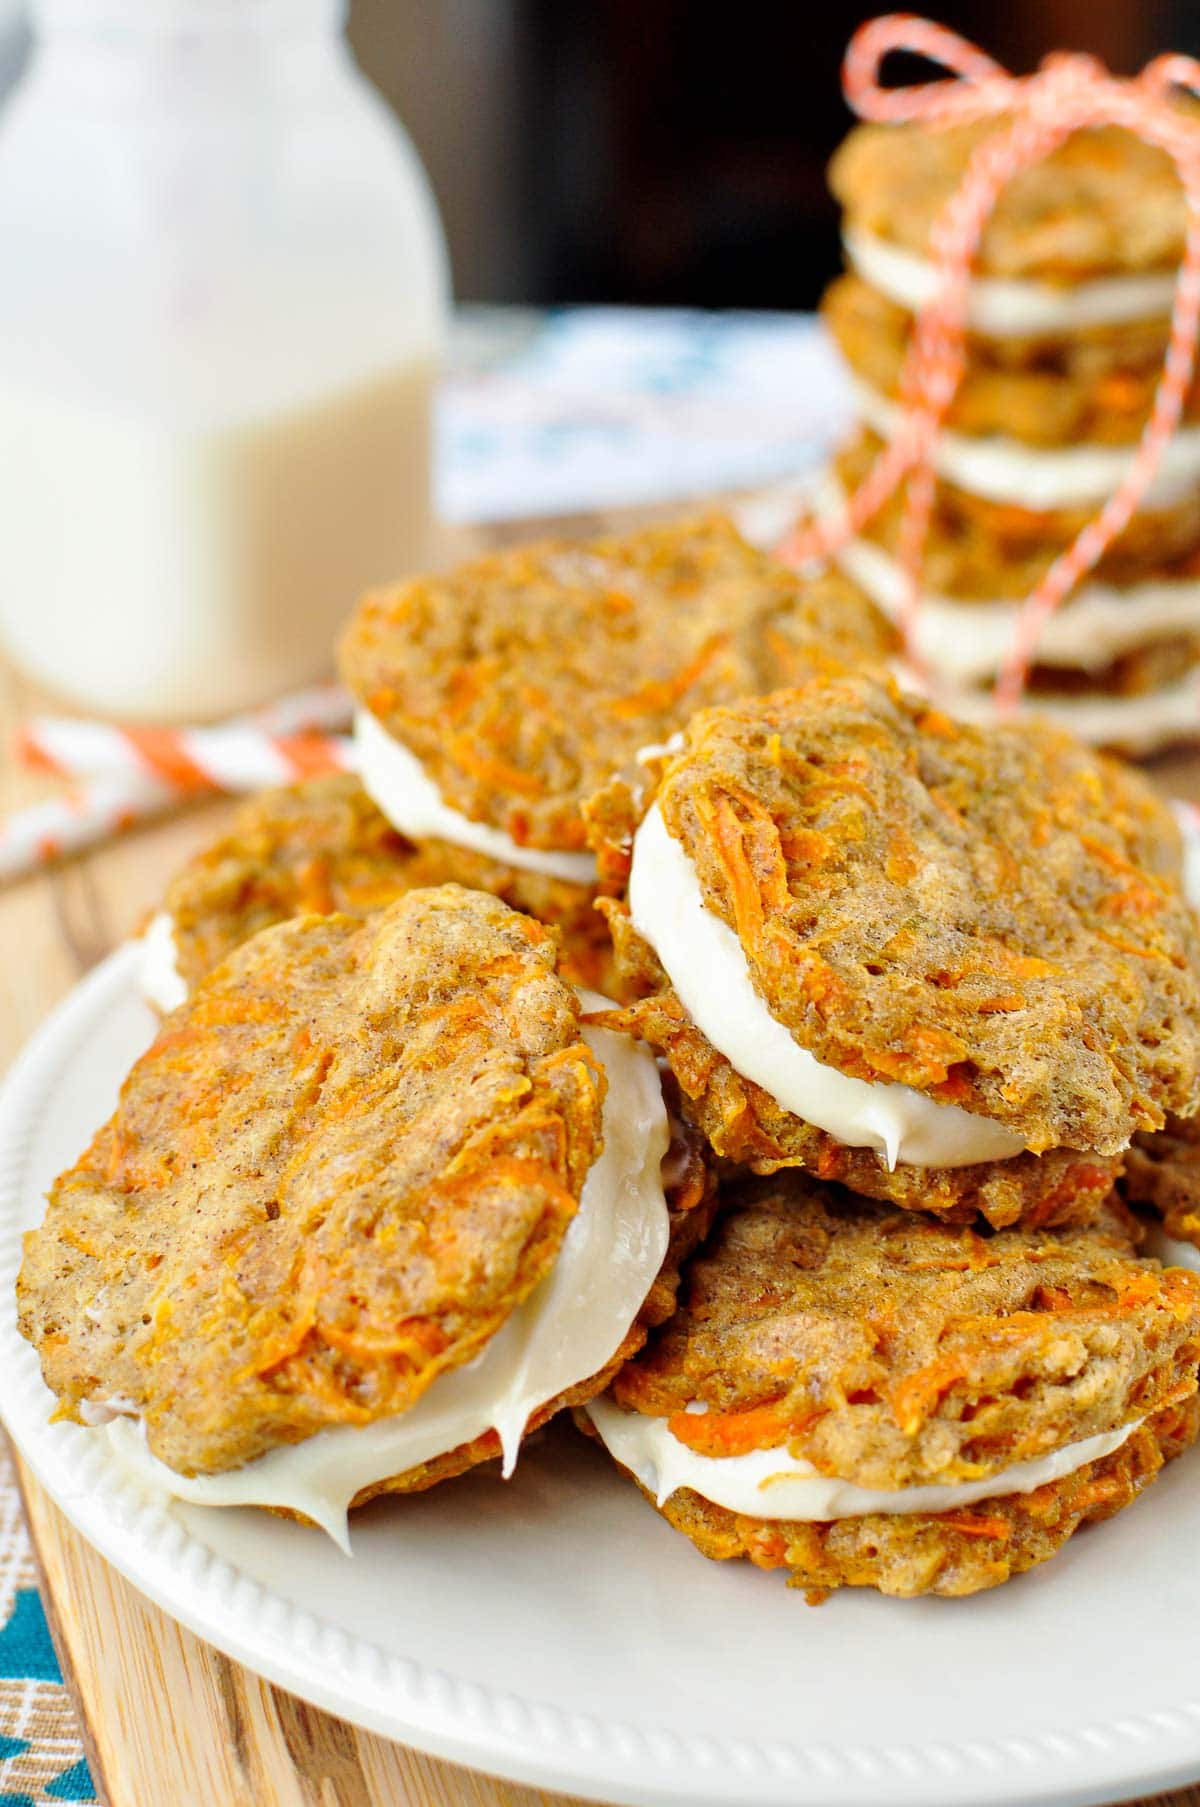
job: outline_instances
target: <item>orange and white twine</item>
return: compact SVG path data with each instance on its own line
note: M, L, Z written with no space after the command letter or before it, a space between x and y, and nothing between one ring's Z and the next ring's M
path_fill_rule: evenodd
M935 293L917 313L900 380L901 424L861 484L834 515L792 533L780 551L793 564L826 558L862 530L901 486L905 486L898 552L905 589L898 619L912 665L921 670L916 641L924 552L935 494L935 444L965 370L967 312L971 274L986 224L1007 184L1022 170L1050 155L1070 135L1088 127L1119 126L1168 154L1177 169L1187 208L1184 252L1174 291L1168 350L1146 426L1124 480L1025 598L994 696L998 711L1011 711L1020 700L1044 624L1125 529L1144 498L1179 422L1195 368L1200 307L1200 126L1172 103L1172 89L1185 88L1200 97L1200 62L1182 55L1159 56L1132 79L1115 78L1092 56L1061 53L1047 58L1032 76L1017 78L957 33L914 15L890 14L864 24L849 43L843 68L845 98L860 118L877 122L924 121L934 129L995 117L1009 121L973 151L961 183L931 228L930 252L943 277ZM891 52L914 52L949 69L951 77L889 90L880 85L881 65Z
M353 704L339 686L325 685L309 689L223 724L206 728L132 727L72 718L34 718L17 734L16 753L28 767L71 780L68 794L16 810L0 821L0 883L15 879L56 860L79 853L190 798L221 792L244 792L350 767L350 742L332 731L347 726Z

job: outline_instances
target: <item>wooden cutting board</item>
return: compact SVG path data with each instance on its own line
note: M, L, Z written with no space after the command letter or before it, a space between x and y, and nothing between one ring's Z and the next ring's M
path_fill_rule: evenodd
M422 1755L334 1719L257 1677L187 1632L145 1599L86 1545L18 1461L30 1532L42 1572L44 1604L65 1677L76 1701L92 1774L105 1807L554 1807L570 1807L565 1798L495 1780ZM184 813L0 893L0 1073L46 1013L92 965L134 929L178 863L220 831L232 805L216 801ZM16 725L46 701L0 661L0 810L48 793L54 786L15 770L8 752ZM624 517L518 524L490 534L459 535L452 555L534 533L596 531L630 522ZM1200 756L1161 762L1162 781L1171 794L1200 797ZM1160 1799L1180 1807L1200 1807L1200 1785Z

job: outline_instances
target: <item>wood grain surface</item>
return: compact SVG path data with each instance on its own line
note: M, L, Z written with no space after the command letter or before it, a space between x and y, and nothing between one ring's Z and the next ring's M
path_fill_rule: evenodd
M97 1789L108 1807L548 1807L566 1799L495 1780L421 1755L335 1720L231 1662L154 1607L88 1547L18 1462L29 1525L44 1579L45 1605L66 1678L74 1694ZM0 892L0 1073L45 1014L95 962L135 929L177 864L219 831L233 806L212 801L145 828L82 858ZM0 810L51 792L53 783L16 770L9 752L14 727L45 700L0 659ZM1200 759L1178 757L1161 763L1162 782L1175 795L1200 796ZM1177 1807L1200 1807L1199 1785L1160 1799ZM555 534L609 525L611 521L555 521ZM537 530L536 522L490 536L505 540ZM478 536L454 544L456 554L481 541Z

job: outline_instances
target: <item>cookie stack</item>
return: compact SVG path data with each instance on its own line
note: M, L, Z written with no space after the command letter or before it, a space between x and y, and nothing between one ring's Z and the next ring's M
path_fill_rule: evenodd
M1013 641L1018 606L1128 471L1161 374L1186 220L1182 189L1166 155L1119 128L1079 131L1043 162L1021 172L1003 192L983 235L968 302L968 365L934 454L938 483L924 567L917 651L956 711L977 720L987 715L989 690ZM1200 644L1200 393L1195 389L1141 509L1091 574L1044 627L1029 674L1025 704L1092 742L1139 754L1197 735ZM966 126L864 125L852 131L832 162L831 185L843 209L847 270L824 297L824 317L852 374L858 432L837 454L816 502L820 513L834 514L898 428L898 384L915 311L937 291L940 273L929 257L930 231L984 137L1009 123L998 117ZM897 498L835 555L843 569L890 614L903 594L897 557L901 501Z
M973 1593L1045 1560L1081 1525L1121 1509L1200 1432L1200 1275L1153 1260L1117 1188L1127 1147L1200 1110L1200 931L1182 896L1174 818L1140 775L1046 724L973 728L900 691L886 673L893 637L872 605L836 574L806 585L715 518L604 541L525 548L366 599L343 640L343 670L358 699L360 772L249 801L228 834L175 878L146 942L147 978L168 1016L88 1150L56 1183L19 1280L21 1322L65 1415L105 1428L126 1461L166 1491L202 1504L253 1503L310 1518L344 1542L349 1511L378 1493L420 1490L499 1455L510 1473L523 1437L560 1412L575 1421L704 1553L782 1569L814 1598L843 1583L900 1595Z
M618 783L593 806L601 863L617 892L606 904L628 1007L599 1019L645 1038L676 1075L687 1110L726 1168L717 1227L686 1275L679 1311L582 1418L673 1522L711 1555L745 1555L813 1589L866 1582L894 1593L975 1591L1044 1559L1085 1519L1118 1508L1196 1431L1194 1277L1137 1257L1138 1228L1113 1194L1132 1137L1200 1104L1200 943L1178 883L1178 850L1169 813L1137 775L1045 724L980 729L957 723L878 676L850 674L699 713L636 790Z

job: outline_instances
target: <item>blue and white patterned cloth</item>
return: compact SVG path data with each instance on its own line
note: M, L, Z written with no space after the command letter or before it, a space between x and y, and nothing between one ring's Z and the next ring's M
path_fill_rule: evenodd
M851 413L847 385L823 332L812 316L577 307L538 317L471 309L461 319L439 408L438 501L444 517L459 522L546 516L695 497L713 491L771 484L815 467L844 429Z
M63 1683L37 1587L34 1564L21 1513L19 1496L7 1452L0 1446L0 1807L46 1807L69 1802L95 1802L96 1795L83 1753L71 1699Z
M441 514L457 522L551 516L701 496L708 492L769 484L814 467L849 418L847 391L825 339L810 316L582 308L537 315L514 310L466 310L457 322L438 411L437 495ZM96 1799L36 1587L36 1576L10 1465L0 1448L0 1807L46 1807Z

